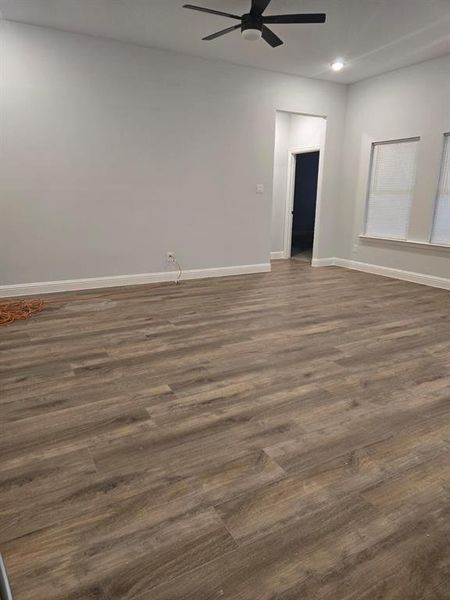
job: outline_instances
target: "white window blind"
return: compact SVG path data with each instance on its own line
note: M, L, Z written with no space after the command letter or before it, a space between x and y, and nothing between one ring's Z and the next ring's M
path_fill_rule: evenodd
M367 210L366 235L398 239L406 239L408 235L410 211L415 181L418 143L419 139L411 139L402 141L375 143L372 150L370 181Z
M434 223L431 241L434 243L450 244L450 134L445 134L445 141L443 159L437 199L435 213Z

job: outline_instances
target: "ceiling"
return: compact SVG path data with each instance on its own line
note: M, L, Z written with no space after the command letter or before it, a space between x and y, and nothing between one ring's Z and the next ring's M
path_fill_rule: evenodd
M152 47L158 47L197 56L310 77L349 83L398 68L450 53L450 0L273 0L265 14L277 14L297 12L327 12L327 23L322 25L285 25L271 26L286 44L274 50L262 42L250 42L242 40L239 31L207 43L200 39L206 35L234 24L230 19L182 9L183 0L0 0L0 10L5 19L105 37ZM248 12L251 0L189 0L194 4L238 14ZM329 67L331 61L338 56L345 59L347 67L339 73L332 72Z

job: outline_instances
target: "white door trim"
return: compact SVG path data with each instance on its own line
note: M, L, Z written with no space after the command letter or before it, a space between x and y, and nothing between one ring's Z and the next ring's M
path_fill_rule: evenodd
M323 148L319 146L313 147L309 147L293 148L288 151L288 175L286 205L285 220L284 242L283 257L289 259L291 255L293 213L295 186L296 156L301 154L319 151L319 162L316 201L316 227L317 225L320 205L322 185L323 161ZM313 248L313 256L315 256L316 235L314 235Z

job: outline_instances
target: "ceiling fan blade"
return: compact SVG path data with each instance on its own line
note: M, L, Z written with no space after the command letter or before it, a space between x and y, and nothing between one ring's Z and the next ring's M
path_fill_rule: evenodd
M275 47L282 45L284 42L273 32L267 27L263 25L262 32L262 37L270 46Z
M184 4L183 8L194 10L201 12L227 17L229 18L241 20L241 16L211 9L203 7L201 7L189 4Z
M296 14L276 15L272 15L264 17L262 22L272 24L288 24L311 23L324 23L326 20L326 13L309 13L307 14Z
M210 35L203 38L202 39L207 41L212 40L236 30L241 28L240 24L222 30Z
M271 1L272 0L252 0L251 11L250 9L250 14L254 16L261 16Z

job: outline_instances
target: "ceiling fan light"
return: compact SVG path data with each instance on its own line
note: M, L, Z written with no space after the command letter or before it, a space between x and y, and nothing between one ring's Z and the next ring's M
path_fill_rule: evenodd
M247 40L250 41L255 41L261 39L262 33L260 29L252 28L249 28L242 30L242 37Z

